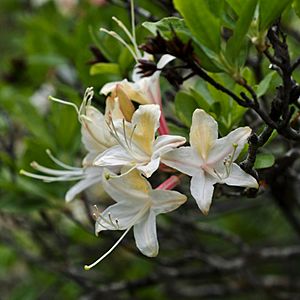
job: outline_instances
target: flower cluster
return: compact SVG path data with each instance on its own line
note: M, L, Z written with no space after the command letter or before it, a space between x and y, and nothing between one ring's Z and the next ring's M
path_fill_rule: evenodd
M92 105L93 91L92 87L86 90L82 104L79 108L72 103L53 98L54 101L73 106L76 110L81 127L82 142L88 153L83 159L81 168L69 166L60 161L47 151L50 157L61 169L50 169L32 161L31 167L44 174L38 174L20 171L25 175L49 182L72 180L79 180L66 194L66 201L71 201L82 191L95 184L100 184L116 203L101 212L97 211L95 230L97 235L104 230L121 230L125 231L113 247L94 263L84 268L89 269L107 256L121 241L130 229L133 228L136 245L144 255L151 257L158 255L158 244L156 230L156 216L176 209L186 201L186 195L171 190L178 182L177 176L173 176L154 190L147 179L163 164L191 177L190 190L200 209L204 214L208 213L213 196L214 185L218 183L246 187L258 188L258 183L252 176L246 173L235 163L251 132L249 127L237 128L226 136L218 139L218 123L202 109L196 109L193 114L189 142L190 146L182 146L187 142L184 137L170 134L163 114L159 81L160 70L175 57L165 54L158 63L157 69L151 76L143 78L139 74L138 65L133 69L132 83L126 79L122 81L109 83L102 88L101 93L107 96L105 113L103 114ZM115 19L129 37L133 47L128 46L136 60L150 58L147 53L141 54L136 45L135 38L123 25L119 20ZM117 38L122 39L116 33L103 30ZM131 101L139 103L137 110Z

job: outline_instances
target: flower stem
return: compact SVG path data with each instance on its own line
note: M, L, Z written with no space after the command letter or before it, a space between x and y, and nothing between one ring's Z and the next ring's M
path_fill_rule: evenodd
M160 127L158 129L159 134L162 135L168 135L169 133L169 129L164 115L162 110L161 109L160 125Z
M155 189L160 190L171 190L175 187L180 183L180 179L179 176L175 175L173 175L170 177L162 183Z

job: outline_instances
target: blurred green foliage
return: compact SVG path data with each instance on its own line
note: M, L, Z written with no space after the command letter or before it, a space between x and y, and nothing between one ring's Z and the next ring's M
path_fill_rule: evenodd
M112 38L99 31L101 27L121 32L111 17L116 16L130 27L130 16L126 1L121 1L119 6L108 1L98 6L91 1L81 1L68 13L62 13L52 0L40 6L33 5L33 1L19 0L1 0L0 7L0 77L0 242L0 275L1 299L19 300L48 299L82 299L103 283L144 278L160 267L154 261L137 254L130 236L118 250L96 270L84 274L82 266L106 251L119 235L103 233L103 238L95 238L92 225L86 216L87 207L79 200L69 204L64 203L64 195L71 183L46 183L20 176L19 169L30 169L30 162L36 161L43 165L55 167L44 151L48 148L61 160L68 164L79 166L84 153L80 140L80 126L74 109L47 100L49 94L79 105L86 87L93 86L96 92L94 104L103 111L105 98L97 93L105 83L130 77L134 62L129 52ZM192 38L194 49L205 67L213 78L238 94L244 89L235 82L236 76L241 76L254 86L258 95L267 97L273 93L278 81L278 74L267 69L267 63L263 61L263 78L258 79L245 61L255 52L245 36L252 33L251 23L256 2L250 0L243 10L237 1L212 1L198 1L174 0L175 6L186 20L175 17L169 18L168 6L156 1L136 1L137 7L143 8L158 20L153 22L144 16L137 15L138 26L137 30L138 44L144 43L146 37L159 31L165 38L172 38L170 23L179 37L186 41ZM295 242L295 235L269 195L260 196L252 202L244 197L230 199L216 195L216 206L209 217L203 217L192 203L182 212L183 216L233 232L257 247L269 244L283 245ZM164 96L168 116L178 118L178 122L170 124L171 131L188 137L192 114L195 108L202 108L218 119L221 136L245 123L246 109L239 106L230 98L199 79L191 78L174 97L174 104ZM171 218L160 219L161 257L179 257L185 253L169 237L176 234ZM291 1L273 1L260 1L262 10L256 30L261 34ZM131 293L124 292L122 299L173 299L161 284L156 284ZM199 231L194 236L197 244L209 251L224 255L233 251L232 246L222 244L219 239ZM261 153L256 167L265 169L273 165L275 157L285 152L285 145L279 143ZM290 28L299 27L299 20L292 9L288 7L283 16L283 24ZM221 28L224 24L234 32L232 39L225 45L221 38ZM99 187L91 192L92 204L99 205L98 200L108 201ZM289 39L289 43L293 60L299 53L299 47L295 39ZM170 92L173 88L165 80L161 90ZM225 213L223 207L231 204L237 208ZM225 299L255 299L256 293L253 298L231 297ZM236 16L248 16L244 22ZM296 273L299 262L290 271ZM296 71L295 80L300 79L300 74ZM179 235L175 239L179 243L183 237ZM299 3L295 1L295 7L299 9ZM198 262L199 269L204 265Z

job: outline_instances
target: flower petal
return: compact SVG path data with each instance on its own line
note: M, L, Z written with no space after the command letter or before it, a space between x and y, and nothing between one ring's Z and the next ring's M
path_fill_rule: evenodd
M135 164L133 159L127 152L124 148L119 145L117 145L108 149L96 157L94 164L96 166L110 167L111 166L124 166L131 165Z
M114 90L117 84L122 84L123 81L117 81L115 82L110 82L104 85L100 91L100 94L104 94L106 96ZM125 80L127 81L126 78Z
M257 188L259 187L258 183L255 178L244 171L236 164L234 163L232 166L232 168L230 174L227 178L223 180L223 183L230 185L237 186L246 187Z
M153 257L157 256L159 250L158 239L157 241L156 221L156 217L154 212L150 210L149 214L146 214L144 218L138 224L134 225L134 235L136 243L136 245L141 252L145 255L149 257Z
M144 176L148 178L158 169L160 162L160 157L156 157L158 158L151 159L151 160L148 164L144 165L137 166L137 168Z
M180 193L175 191L161 190L153 190L150 192L150 196L153 204L152 209L155 213L157 215L163 213L171 212L172 211L176 209L184 203L186 202L187 198L186 196Z
M102 179L102 175L103 169L98 167L92 167L84 169L84 174L86 174L86 178L82 180L81 180L70 188L66 194L65 197L66 202L70 202L72 200L80 193L84 190L95 184L100 183L101 183Z
M103 175L103 179L102 183L105 190L116 202L127 201L129 202L136 201L143 203L149 199L149 192L152 188L148 181L143 177L140 174L137 170L133 170L125 175L117 176L109 170L105 169Z
M200 169L202 162L201 158L197 155L191 147L180 147L182 148L175 149L168 152L161 156L161 162L181 172L190 176L192 176L197 173Z
M100 231L107 230L124 230L134 225L132 224L142 207L141 203L137 202L129 202L123 201L110 206L103 211L97 219L95 226L95 230L96 236Z
M160 59L157 64L157 68L160 69L164 68L167 64L176 58L176 57L173 56L169 54L164 54L166 55L163 55Z
M115 88L114 89L111 94L111 96L107 97L106 104L106 109L105 113L106 117L109 115L111 116L113 120L117 119L121 119L125 118L125 120L130 121L135 110L135 109L131 101L126 92L123 88L121 84L116 84Z
M251 128L247 127L240 127L231 132L226 136L217 140L210 153L207 162L207 164L213 165L219 162L223 162L224 159L234 152L234 144L238 146L237 147L234 154L233 161L236 159L242 150L247 141L247 140L251 133Z
M68 202L72 201L76 196L84 190L90 187L95 184L100 183L101 183L102 179L101 175L99 179L98 177L92 178L84 179L80 181L71 187L68 191L65 196L65 201Z
M82 142L87 150L90 152L94 151L100 153L117 143L110 133L102 113L92 106L88 106L85 108L86 112L85 115L81 116L82 124L81 130L82 138Z
M172 135L161 135L163 136L158 136L154 143L153 148L154 146L154 151L153 155L157 155L158 156L162 155L175 148L185 143L186 141L186 139L184 137Z
M132 142L135 144L147 154L152 157L153 144L155 137L155 133L159 126L159 121L161 112L159 105L150 104L148 105L142 105L137 109L133 115L132 120L132 124L133 128L135 128L134 132L132 136Z
M212 201L213 192L214 190L214 186L213 186L216 182L215 178L206 173L202 170L198 170L200 171L192 177L191 181L191 185L190 187L192 196L194 197L196 201L198 206L203 213L203 214L207 215Z
M195 149L202 159L205 161L207 158L210 150L213 146L218 137L218 125L216 121L208 114L204 110L200 109L196 109L193 114L191 127L190 132L190 141L191 147Z

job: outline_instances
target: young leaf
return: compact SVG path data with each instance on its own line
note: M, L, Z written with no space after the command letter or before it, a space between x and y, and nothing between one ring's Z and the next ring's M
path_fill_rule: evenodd
M274 71L272 72L271 72L266 76L265 77L258 85L256 91L258 97L260 97L264 95L268 90L273 79L276 77L277 73Z
M269 28L276 19L280 16L283 11L288 5L292 3L292 0L260 0L259 3L259 31L263 31Z
M239 15L238 21L237 21L233 35L230 39L227 44L226 51L226 56L233 62L238 58L242 47L245 42L245 38L249 28L253 19L253 17L257 4L257 0L247 0L243 5Z
M273 154L261 153L256 156L256 160L254 166L255 169L259 169L268 168L272 166L275 162L275 158Z
M194 111L198 106L194 98L188 94L184 92L178 92L175 99L175 105L176 113L177 115L180 119L186 126L190 127L192 122L192 115Z
M171 31L171 27L175 32L179 31L183 31L187 32L189 30L188 29L185 24L184 20L176 17L167 17L155 22L145 22L141 25L149 30L155 36L158 30L165 37L164 33L168 33Z
M165 39L169 40L174 37L173 29L175 31L177 36L186 44L191 39L193 43L193 47L194 51L201 62L202 67L207 70L211 72L218 72L222 69L222 65L220 68L217 55L212 51L206 48L204 48L191 32L189 28L186 25L184 20L180 18L174 17L168 17L156 22L145 22L141 25L149 30L153 35L157 35L157 30Z
M119 65L114 63L97 63L93 65L92 65L90 69L90 75L107 74L111 74L120 75L120 72Z
M300 0L294 0L293 5L293 9L294 7L295 12L300 19Z
M221 42L220 35L220 20L210 11L206 0L200 0L196 1L192 0L174 0L175 7L181 14L184 18L187 25L198 41L204 46L208 48L217 53L220 51Z

